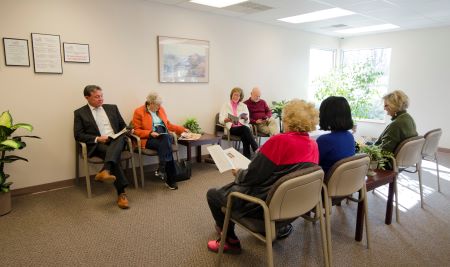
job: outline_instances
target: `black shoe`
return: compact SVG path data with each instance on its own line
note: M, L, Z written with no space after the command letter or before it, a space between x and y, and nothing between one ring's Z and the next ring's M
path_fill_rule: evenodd
M277 240L287 238L292 232L293 228L292 224L288 224L278 229L277 230Z
M177 184L175 183L166 183L166 186L171 190L177 190L178 188Z

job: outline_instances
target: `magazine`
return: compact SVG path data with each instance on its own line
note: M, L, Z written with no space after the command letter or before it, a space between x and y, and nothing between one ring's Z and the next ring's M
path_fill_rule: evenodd
M233 124L238 124L239 120L239 117L233 115L229 113L228 112L228 117L231 121Z
M128 130L126 127L124 128L120 131L112 135L107 136L112 139L115 139L123 134L128 132Z
M233 148L229 148L224 151L221 146L217 145L212 145L207 148L217 167L220 173L222 173L228 170L235 169L247 169L250 162L250 160L244 156L239 152Z

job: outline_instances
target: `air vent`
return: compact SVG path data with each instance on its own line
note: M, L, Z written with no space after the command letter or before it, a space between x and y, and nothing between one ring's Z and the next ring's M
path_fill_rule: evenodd
M247 2L243 2L239 4L233 5L223 8L223 9L239 13L248 14L256 13L266 11L274 8L264 5L248 1Z

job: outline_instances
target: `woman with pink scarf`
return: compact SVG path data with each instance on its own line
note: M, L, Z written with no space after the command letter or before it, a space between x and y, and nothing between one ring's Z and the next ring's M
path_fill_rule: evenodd
M250 146L254 152L259 148L252 133L249 122L249 112L247 106L242 101L244 97L242 89L238 87L236 87L231 90L230 97L230 101L227 101L222 107L219 116L219 122L225 125L232 135L239 136L243 144L243 153L245 157L249 158L251 157Z

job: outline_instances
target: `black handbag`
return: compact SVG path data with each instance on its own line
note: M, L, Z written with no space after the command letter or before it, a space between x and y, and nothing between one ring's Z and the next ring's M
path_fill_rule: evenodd
M190 161L182 160L180 162L176 161L174 161L175 171L175 178L177 182L186 180L190 179L191 175L191 165Z

